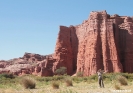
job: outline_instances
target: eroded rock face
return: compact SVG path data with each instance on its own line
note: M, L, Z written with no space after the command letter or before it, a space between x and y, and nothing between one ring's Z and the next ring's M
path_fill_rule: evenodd
M110 15L105 11L95 12L96 11L92 12L91 12L89 17L88 20L83 21L83 23L79 25L76 26L64 27L61 26L56 45L54 58L55 56L56 61L53 68L54 69L58 68L60 66L65 66L67 67L69 71L68 72L69 74L74 73L75 69L77 69L76 72L83 72L84 76L88 76L96 73L98 69L102 69L108 72L133 72L133 67L132 69L133 63L133 49L132 51L133 43L133 19L129 17L125 16L120 16L116 14L112 16Z
M3 61L4 60L0 61L0 73L9 72L11 72L17 75L30 74L32 74L42 76L49 76L53 75L54 71L59 68L63 66L67 68L67 74L71 75L75 73L76 72L83 72L84 76L87 76L92 75L96 73L98 69L102 69L108 72L126 72L133 73L133 22L133 18L125 16L120 16L116 14L114 15L108 15L106 11L102 11L98 12L97 11L93 11L92 13L91 11L89 18L82 23L82 24L75 26L66 27L64 26L60 26L60 29L57 40L54 54L50 55L44 56L37 54L25 53L23 57L14 59L7 62Z
M13 73L15 75L20 75L31 74L41 76L49 76L53 75L53 73L52 69L54 60L52 56L54 55L48 55L44 56L42 55L29 53L25 53L23 57L19 58L15 58L11 60L5 61L0 61L0 74L3 73Z
M67 73L69 74L73 74L73 71L76 70L77 54L78 40L76 34L75 28L73 27L68 27L60 26L60 30L57 41L55 51L54 57L56 60L53 67L54 70L58 68L63 66L67 68Z
M116 46L115 37L116 36L114 36L116 32L113 30L115 30L114 27L116 23L115 22L116 19L109 19L107 14L106 11L101 11L103 12L91 12L90 15L89 19L87 20L82 24L78 26L77 27L76 29L79 33L80 35L80 31L84 29L84 35L81 37L83 38L80 42L78 51L77 72L79 72L80 71L84 73L84 75L91 75L96 73L98 69L103 69L108 72L122 72L123 70L122 63L121 65L120 60L118 56L118 51Z

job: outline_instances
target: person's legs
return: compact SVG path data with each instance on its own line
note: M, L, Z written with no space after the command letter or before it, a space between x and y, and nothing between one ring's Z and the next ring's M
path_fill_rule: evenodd
M102 80L101 78L101 84L104 89L104 87L103 78Z
M101 87L101 77L98 77L99 87Z

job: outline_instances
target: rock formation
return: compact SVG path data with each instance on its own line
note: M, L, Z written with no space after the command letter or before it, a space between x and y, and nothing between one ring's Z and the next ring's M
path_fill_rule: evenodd
M53 56L53 54L49 55L45 55L45 56L37 54L27 53L25 53L23 57L19 58L15 58L7 61L0 61L0 74L3 73L13 73L14 75L18 75L31 74L41 76L52 76L53 74L52 69L54 60L52 56Z
M68 69L68 73L71 74L76 71L77 72L83 72L84 76L88 76L96 73L98 69L102 69L108 72L133 72L133 49L132 51L133 43L133 18L125 16L120 16L116 14L111 16L105 11L96 12L94 10L92 13L91 11L89 18L82 23L82 24L75 26L66 27L60 26L60 30L57 41L55 50L55 54L54 56L56 60L54 64L54 68L58 67L59 66L66 66Z
M76 35L76 31L74 27L73 26L69 28L69 27L60 26L60 30L57 41L55 50L54 59L56 59L55 63L54 64L53 69L56 69L60 67L65 66L67 69L67 73L69 74L73 74L73 71L77 70L76 69L77 58L78 44L78 40Z
M60 29L57 40L54 54L50 55L44 56L37 54L25 53L25 55L21 58L14 59L7 62L3 61L0 62L0 73L7 72L11 72L18 75L29 74L33 74L43 76L48 76L53 75L54 71L59 68L63 66L67 68L67 72L70 76L76 72L83 72L83 76L88 76L96 73L98 69L102 69L108 72L126 72L133 73L133 22L133 18L125 16L120 16L116 14L114 15L110 15L105 11L92 11L90 14L89 18L82 23L82 24L75 26L66 27L64 26L60 26Z

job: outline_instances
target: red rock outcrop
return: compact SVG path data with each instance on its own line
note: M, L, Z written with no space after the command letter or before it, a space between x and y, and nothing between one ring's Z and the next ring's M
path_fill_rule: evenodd
M60 30L57 41L55 50L54 59L56 59L56 62L55 60L53 68L54 70L60 67L65 66L67 69L67 73L69 74L73 74L73 71L77 70L76 69L77 57L78 41L76 34L76 31L74 27L73 26L69 27L60 26Z
M112 16L108 14L107 13L106 11L94 12L95 11L91 12L89 17L87 21L86 19L81 25L67 27L63 26L60 26L60 30L57 41L55 50L55 54L54 56L56 60L54 64L53 70L54 70L61 66L66 66L68 70L68 74L72 74L76 69L76 72L83 72L84 75L87 76L94 74L99 69L103 69L108 72L133 72L133 49L132 51L133 43L133 19L129 17L125 16L120 16L116 14Z
M104 69L105 71L112 72L121 72L123 69L118 56L118 52L116 47L115 40L113 25L114 23L113 24L114 19L109 19L107 14L106 11L101 11L103 12L91 12L89 19L84 22L84 23L78 26L77 27L77 32L78 30L80 34L81 29L84 29L84 33L83 40L80 41L79 48L78 56L77 67L78 67L76 72L81 71L85 74L83 75L91 75L97 72L98 69Z
M75 26L66 27L64 26L60 26L60 29L57 40L54 54L50 55L44 56L37 54L25 53L23 57L14 59L7 62L3 61L4 60L0 61L0 73L9 72L16 74L16 75L31 74L42 76L52 76L56 69L57 69L63 66L67 68L67 74L71 75L75 73L76 72L83 72L84 76L88 76L96 73L98 69L102 69L108 72L126 72L133 73L133 22L133 18L125 16L120 16L116 14L114 15L110 15L105 11L93 11L92 13L91 11L89 18L82 23L82 24Z
M52 76L53 74L53 73L52 69L54 60L52 56L53 55L48 55L44 56L42 55L29 53L25 53L23 57L17 58L12 59L7 61L0 61L0 74L3 73L13 73L14 75L18 75L31 74L41 76Z

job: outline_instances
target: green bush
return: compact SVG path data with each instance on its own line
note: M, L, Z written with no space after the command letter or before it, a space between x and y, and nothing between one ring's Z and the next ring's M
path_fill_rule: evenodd
M61 67L55 71L55 74L58 75L63 75L67 73L67 68L65 67Z
M34 89L36 85L36 84L34 79L30 77L23 77L21 83L24 87L24 88L29 89L27 88L31 89Z

